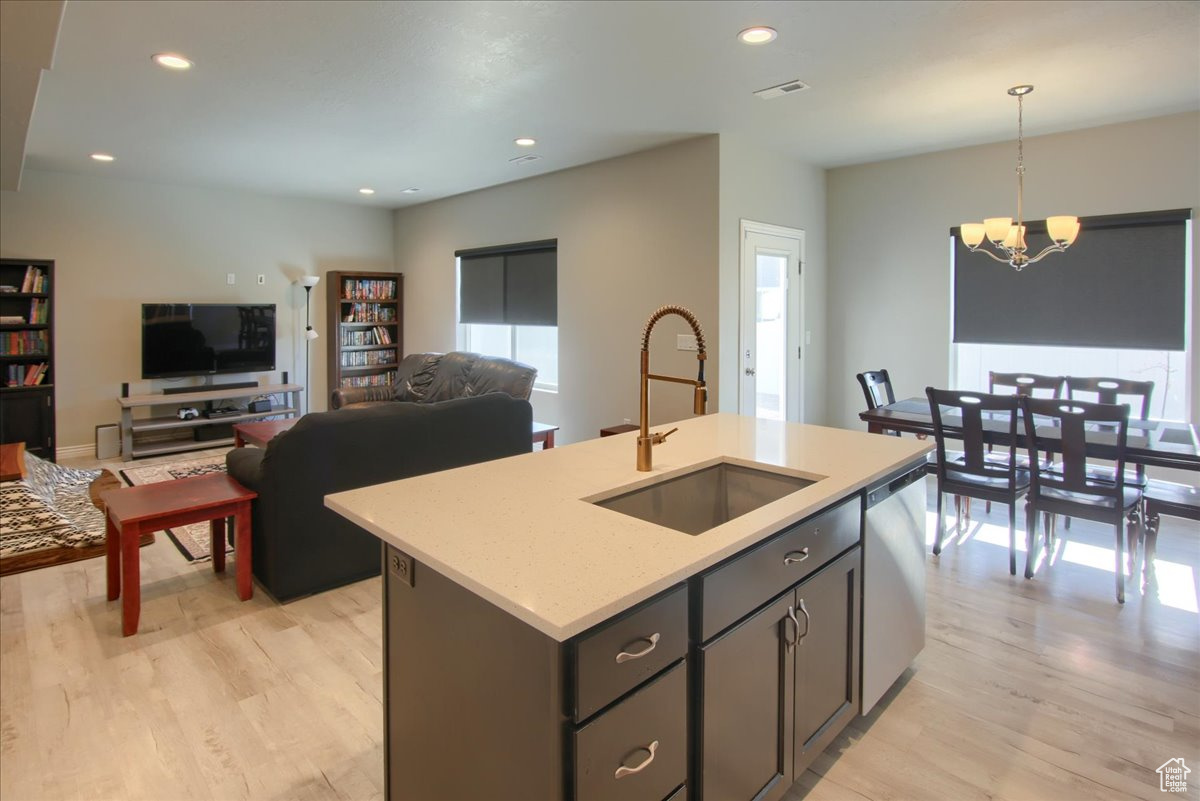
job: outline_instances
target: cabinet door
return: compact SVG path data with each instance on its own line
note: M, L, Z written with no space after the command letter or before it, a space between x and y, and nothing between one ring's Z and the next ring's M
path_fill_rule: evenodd
M857 713L860 657L859 614L861 571L861 548L855 548L797 587L795 612L799 621L799 629L796 658L794 769L798 777Z
M53 398L50 389L12 389L4 391L0 397L0 440L4 443L25 442L27 451L47 460L54 461L53 430L54 417Z
M701 725L697 750L698 780L697 797L709 801L741 801L779 799L792 784L792 746L794 674L794 649L785 647L784 627L790 625L789 613L794 597L791 592L698 650Z

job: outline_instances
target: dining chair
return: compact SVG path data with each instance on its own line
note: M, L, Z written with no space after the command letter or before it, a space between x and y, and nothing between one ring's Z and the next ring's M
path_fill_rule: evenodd
M1009 394L1003 390L1012 389L1011 394L1037 396L1038 391L1042 393L1041 397L1061 398L1066 378L1062 376L1052 376L1020 372L1008 373L989 371L989 394Z
M988 371L989 394L1007 394L1036 396L1040 392L1042 397L1060 398L1064 389L1065 376L1051 376L1032 373L1017 372L1009 373ZM1023 454L1017 454L1018 464L1028 466L1027 457ZM991 505L988 501L984 511L991 512ZM1007 455L1001 454L1001 460L1006 459ZM992 451L989 445L989 458ZM1050 466L1051 461L1044 466Z
M1018 499L1030 490L1030 470L1017 464L1019 406L1018 396L927 388L936 444L937 508L938 520L933 552L940 555L944 536L943 497L946 492L962 497L1005 503L1009 505L1009 568L1012 575L1016 575L1016 506ZM1006 428L1008 435L1008 461L1003 464L988 458L984 440L985 421L992 426ZM945 446L948 430L962 441L963 451L957 458L948 455ZM956 529L961 530L961 520L956 516Z
M855 375L863 392L867 410L869 411L885 405L895 404L895 396L887 369L881 369L876 371L868 371ZM900 431L884 430L885 434L896 436L900 436Z
M1027 537L1026 578L1033 578L1040 545L1037 533L1039 512L1045 516L1045 547L1052 550L1055 540L1053 515L1060 514L1111 524L1114 528L1116 597L1119 603L1124 603L1124 526L1128 520L1130 542L1137 543L1140 523L1141 490L1125 484L1125 460L1129 406L1064 399L1043 399L1020 396L1029 464L1042 464L1042 454L1057 453L1060 459L1052 469L1032 470L1027 510ZM1086 450L1086 433L1097 428L1115 432L1115 469L1104 475L1090 471ZM1054 436L1038 436L1038 425L1054 427Z
M1143 535L1144 547L1142 551L1145 568L1144 573L1147 585L1154 582L1154 560L1160 523L1160 516L1164 515L1196 521L1200 521L1200 487L1178 484L1151 478L1143 492Z
M1065 380L1068 398L1108 404L1130 402L1131 413L1137 408L1135 419L1144 421L1149 418L1151 400L1155 384L1153 380L1143 381L1102 377L1085 377L1067 376ZM1125 481L1127 485L1145 488L1147 483L1145 467L1139 464L1126 473ZM1094 476L1100 477L1111 476L1112 467L1093 465L1088 468ZM1071 519L1067 517L1064 525L1069 531Z

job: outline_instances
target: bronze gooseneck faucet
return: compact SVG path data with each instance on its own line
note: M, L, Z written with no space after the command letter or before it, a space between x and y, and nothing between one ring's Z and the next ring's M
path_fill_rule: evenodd
M642 336L640 364L640 428L637 440L637 470L645 472L652 470L652 446L663 442L676 428L663 433L650 433L648 423L648 381L652 379L692 385L694 389L694 414L701 415L706 413L707 390L704 378L704 366L706 358L706 347L702 329L694 314L685 308L677 305L665 305L656 310L650 317L645 325ZM689 323L696 337L698 350L697 357L699 366L697 380L653 374L649 373L649 340L652 329L659 320L670 313L681 316Z

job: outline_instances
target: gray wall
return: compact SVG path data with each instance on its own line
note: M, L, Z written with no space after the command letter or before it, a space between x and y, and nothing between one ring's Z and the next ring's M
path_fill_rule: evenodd
M303 383L305 292L291 283L300 275L338 269L391 270L393 265L391 211L356 205L273 197L238 192L26 170L20 192L0 192L0 256L56 260L55 313L58 448L92 445L95 425L118 421L120 383L131 381L134 393L193 383L193 379L140 381L140 303L165 301L277 303L277 371L288 370L293 381ZM329 332L325 332L324 283L313 289L312 318L321 338L312 343L312 410L326 409L325 363ZM225 274L235 273L236 285L228 286ZM217 381L238 381L239 376L222 376ZM260 273L267 277L262 287L255 280Z
M455 250L553 238L558 240L559 393L534 392L534 419L562 426L558 438L564 443L597 437L599 428L638 418L638 380L640 335L646 319L658 306L673 302L695 312L709 338L718 341L718 139L710 136L399 210L395 214L396 268L405 274L405 348L407 352L453 350L456 336ZM674 315L657 325L651 344L651 364L654 372L695 376L695 355L674 351L675 334L691 330ZM651 422L657 424L691 415L691 393L683 386L654 382L651 389ZM716 399L720 361L714 347L707 370Z
M948 230L961 222L1014 213L1016 140L830 170L827 175L829 274L828 423L842 427L863 428L857 417L863 402L854 374L886 366L900 398L922 394L926 385L946 386L950 376L950 266ZM1200 206L1200 114L1195 112L1025 139L1026 219L1043 219L1051 213L1085 216ZM1192 419L1200 419L1200 394L1195 387L1200 368L1197 328L1193 323L1191 382ZM1193 248L1193 309L1200 309ZM1011 269L978 256L994 269Z
M824 170L777 153L740 137L720 136L720 293L721 411L736 412L738 407L738 378L740 223L742 219L799 229L805 232L805 260L803 285L804 327L812 333L812 343L804 347L801 365L804 381L804 422L819 423L825 422L826 328L826 211Z

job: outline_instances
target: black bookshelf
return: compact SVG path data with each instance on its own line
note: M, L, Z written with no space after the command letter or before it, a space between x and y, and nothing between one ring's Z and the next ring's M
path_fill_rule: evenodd
M28 451L52 462L55 458L55 444L54 261L34 259L0 259L0 443L24 442Z

